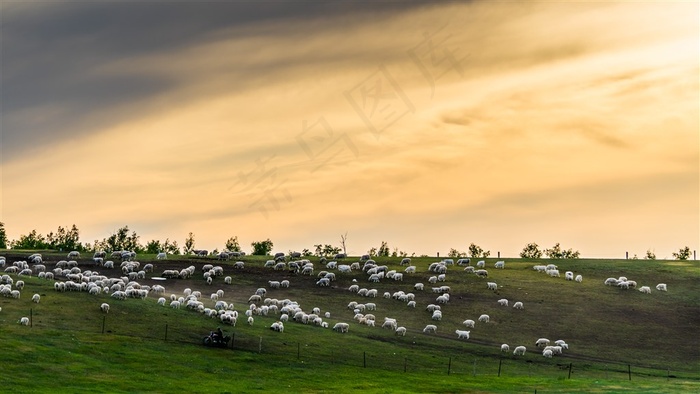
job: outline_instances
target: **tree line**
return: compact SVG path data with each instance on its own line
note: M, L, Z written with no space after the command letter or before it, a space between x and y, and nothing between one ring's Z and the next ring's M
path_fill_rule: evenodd
M80 240L80 231L74 223L70 228L59 226L56 231L44 235L33 230L15 240L8 240L4 224L0 221L0 249L46 250L91 252L102 251L112 252L126 250L141 253L155 254L163 252L174 255L184 254L189 255L197 251L194 233L189 232L181 248L177 241L167 238L163 241L154 239L142 244L137 233L125 225L101 240L83 244ZM580 251L571 249L563 249L559 243L550 248L541 249L537 243L528 243L519 254L523 259L538 259L545 256L551 259L575 259L580 257ZM303 256L332 257L342 253L346 255L347 231L341 238L340 247L329 244L315 244L313 252L307 248L298 253ZM452 248L447 255L452 258L488 258L492 253L472 242L465 252ZM382 241L378 248L372 247L366 254L373 257L409 257L408 253L395 248L391 249L386 241ZM255 241L250 244L254 255L271 255L274 244L269 238L261 241ZM232 236L225 241L222 251L243 252L237 236ZM692 255L690 247L686 246L671 254L676 260L688 260ZM644 258L653 260L657 257L652 250L647 250ZM206 253L215 255L219 253L218 248ZM426 254L419 257L428 257Z

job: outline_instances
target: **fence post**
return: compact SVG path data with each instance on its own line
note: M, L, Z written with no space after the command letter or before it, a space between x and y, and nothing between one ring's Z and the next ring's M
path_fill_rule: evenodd
M500 255L500 251L497 252L497 257L500 258L501 256Z
M102 329L102 334L104 334L105 330L105 324L106 316L103 316Z
M629 258L628 253L626 250L626 259L628 259Z
M164 341L167 341L168 329L168 325L166 322L165 326L165 330Z
M569 366L568 379L570 379L572 370L572 364L571 362Z
M450 375L451 371L451 356L448 361L448 369L447 374Z
M502 359L499 359L498 377L500 377L501 373Z
M631 380L631 364L628 364L628 375L630 382Z

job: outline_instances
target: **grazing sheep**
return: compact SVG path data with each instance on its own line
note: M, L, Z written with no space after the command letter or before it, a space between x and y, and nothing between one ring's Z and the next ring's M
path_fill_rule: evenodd
M333 327L332 329L335 331L342 333L347 333L349 329L349 324L345 323L336 323Z
M580 275L576 275L575 280L576 282L581 283L583 279L582 276L583 275L578 274Z
M567 349L568 351L568 344L563 340L559 340L555 341L555 344L563 349Z
M604 283L605 285L609 286L616 285L618 284L618 280L615 278L607 278Z
M526 351L526 347L524 346L518 346L514 349L513 354L516 355L524 355Z
M548 358L552 358L553 352L553 351L549 349L545 349L543 352L543 356Z
M23 317L19 320L19 324L26 326L28 326L30 321L28 317Z
M437 329L437 326L435 325L429 324L428 326L427 324L423 330L424 333L436 333Z
M505 265L505 262L503 261L497 261L496 263L495 261L494 267L497 269L504 269Z
M158 253L156 257L158 260L163 259L167 259L167 253L163 252L159 253Z
M493 282L487 282L487 288L490 290L497 290L497 287L498 289L497 283Z
M15 287L19 290L23 290L24 286L25 286L25 282L21 280L18 280L15 285Z
M565 280L569 281L573 281L574 279L574 275L572 271L566 271L565 274Z
M110 308L110 305L106 303L102 303L100 307L101 311L104 313L108 313Z
M35 303L39 303L40 299L40 295L38 294L34 294L32 297L32 301Z
M475 271L474 270L474 274L479 277L488 277L488 271L484 269L479 269Z
M651 292L651 290L649 286L641 286L639 289L639 291L646 294L650 294Z
M509 345L507 344L502 344L500 348L502 352L509 352L510 350Z
M546 338L540 338L536 341L535 345L538 347L544 347L549 346L550 342L550 340Z
M468 341L469 337L470 331L459 330L455 330L456 335L457 333L458 339L467 339Z
M164 297L160 297L157 301L157 304L161 306L164 306L166 302L166 299Z
M248 324L252 326L254 322L254 318L251 316L249 316L247 320Z
M524 309L524 306L522 302L518 301L519 302L514 303L513 307L516 309L520 309L520 310Z
M478 269L479 268L484 268L485 266L485 261L483 260L479 260L481 261L478 261L476 265Z
M405 336L406 332L406 328L402 326L401 327L397 327L395 330L396 335Z
M661 284L657 284L656 289L658 291L667 291L667 285L664 283L659 283Z
M181 304L179 300L175 300L170 302L170 307L174 309L179 309L181 305Z
M478 319L480 322L489 323L490 319L489 315L485 314L482 314Z
M475 321L473 320L468 319L463 322L463 324L468 328L475 328Z
M499 305L508 307L508 300L506 299L499 299L498 301Z

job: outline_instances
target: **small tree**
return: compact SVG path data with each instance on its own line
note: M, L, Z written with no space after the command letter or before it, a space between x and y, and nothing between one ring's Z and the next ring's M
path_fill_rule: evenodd
M479 246L473 243L471 243L468 249L469 250L469 254L471 258L477 258L481 257L486 258L490 255L490 251L485 251Z
M273 243L268 237L268 239L264 241L252 242L251 245L253 249L252 255L269 255L273 248Z
M178 255L180 254L180 250L176 240L171 242L167 237L165 241L162 245L162 250L167 253L170 254L174 255Z
M550 249L546 249L545 254L551 259L575 259L580 257L580 251L574 251L571 249L566 250L562 250L562 249L559 243L557 243Z
M655 260L656 258L656 256L654 252L650 249L646 251L646 255L645 258L651 260Z
M19 239L12 242L11 247L14 249L30 249L35 250L40 249L44 249L49 248L45 241L45 237L41 234L36 231L37 230L33 230L26 235L20 235Z
M321 257L323 256L323 245L321 244L316 244L314 245L315 249L315 254L316 256Z
M687 245L686 247L679 249L678 253L674 252L672 253L673 257L678 260L688 260L691 254L690 248Z
M467 255L467 253L466 252L462 252L456 249L452 248L451 248L448 254L448 257L453 258L457 258L466 257Z
M7 249L8 245L6 231L4 227L4 223L0 221L0 249Z
M539 248L539 246L535 243L528 243L523 249L520 253L520 257L522 258L529 259L538 259L542 257L542 252Z
M184 243L183 252L186 255L191 254L194 249L195 245L194 233L190 232Z
M313 255L311 251L308 249L304 248L301 253L302 253L302 256L307 257L308 257Z
M146 253L151 254L155 254L159 253L164 250L163 249L163 248L160 241L158 240L151 240L146 244L145 248Z
M373 247L374 248L372 248L366 253L370 256L377 256L377 249Z
M383 257L389 257L390 253L390 250L386 241L382 241L380 247L377 252L377 255Z
M225 244L225 249L231 252L241 252L241 249L237 236L235 236L228 239Z

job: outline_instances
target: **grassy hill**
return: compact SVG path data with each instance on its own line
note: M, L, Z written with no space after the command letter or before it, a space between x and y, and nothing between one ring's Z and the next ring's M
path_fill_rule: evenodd
M337 272L331 287L316 287L317 273L324 269L314 257L314 276L302 276L263 267L266 258L244 256L245 269L232 269L233 261L171 256L166 262L147 255L136 260L156 266L141 285L164 284L167 294L181 295L184 288L201 291L205 306L214 307L209 295L219 289L241 314L248 308L248 298L258 287L267 287L267 298L296 300L308 314L315 306L330 314L327 323L348 322L351 330L344 335L325 328L288 321L282 334L268 328L279 316L254 316L255 322L249 326L242 317L234 328L195 311L158 306L154 293L145 299L114 300L109 294L91 295L84 292L55 292L52 280L10 274L13 280L26 282L19 299L0 298L0 334L4 349L1 387L17 391L112 392L245 392L263 390L306 392L332 391L407 392L534 392L624 392L691 392L700 390L700 342L695 334L700 320L700 265L695 261L601 260L538 260L507 259L503 271L492 268L496 259L485 259L490 278L479 278L457 266L448 266L446 281L436 284L450 286L450 301L442 307L443 320L435 322L424 308L438 296L430 290L428 266L437 258L413 258L418 273L405 275L402 283L385 278L379 283L369 283L361 270L346 274ZM346 304L352 301L377 303L377 328L357 324ZM202 337L218 326L234 336L232 349L214 349L201 346ZM571 348L553 359L544 358L533 344L539 338L564 339ZM603 285L605 278L625 276L653 289L650 295ZM179 269L191 265L198 269L193 279L152 280L166 269ZM200 268L205 264L220 265L233 280L230 286L220 276L207 286ZM490 314L490 323L477 323L468 340L458 340L453 330L464 329L463 320L476 319L483 313ZM417 306L414 310L399 300L381 298L383 292L414 292ZM405 338L379 327L384 317L392 317L408 329ZM555 262L563 276L555 279L532 269L533 264ZM369 299L347 291L353 280L361 287L378 289L380 298ZM120 270L92 267L90 259L80 259L81 270L92 269L112 278L121 276ZM528 352L521 357L499 351L502 343L527 346ZM26 258L29 252L6 251L7 265ZM48 271L66 255L43 253ZM267 281L289 279L289 289L269 289ZM583 283L564 280L563 273L570 270L583 276ZM396 257L376 261L403 273ZM423 334L426 323L438 325L437 334ZM32 317L31 328L17 323L22 316ZM668 293L654 290L656 283L668 283ZM102 313L98 306L105 301L112 306L108 314ZM497 282L498 291L487 290L486 281ZM426 291L414 291L415 282L425 283ZM510 307L498 306L497 299L508 298ZM515 301L523 301L524 311L511 308ZM42 295L39 304L30 301L34 293Z

